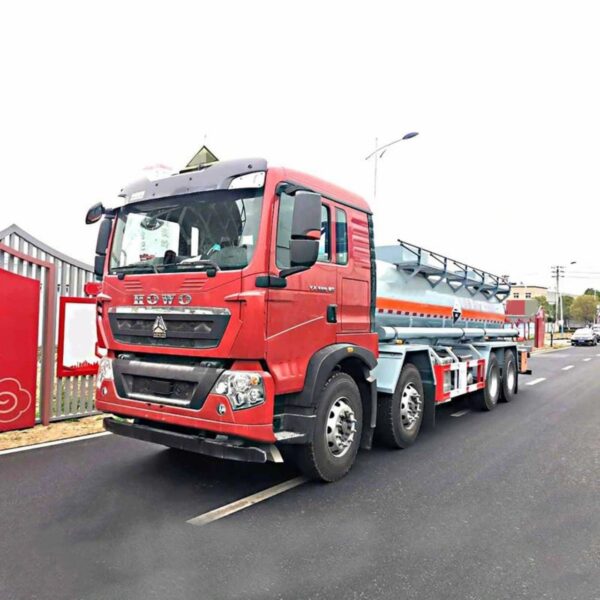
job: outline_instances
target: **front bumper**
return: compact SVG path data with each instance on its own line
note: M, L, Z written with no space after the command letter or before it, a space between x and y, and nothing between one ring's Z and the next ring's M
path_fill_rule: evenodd
M122 422L109 417L104 420L104 425L106 430L119 435L159 444L178 449L222 459L260 463L264 463L270 460L277 462L281 462L280 454L268 445L260 445L250 446L225 440L203 438L197 435L168 430L145 424Z
M276 439L273 428L274 386L272 379L268 373L261 372L265 387L265 403L254 407L237 411L232 410L227 397L209 392L200 409L171 405L166 399L164 404L153 402L120 397L116 389L114 381L109 379L103 381L100 388L96 392L96 409L121 416L200 430L272 444Z

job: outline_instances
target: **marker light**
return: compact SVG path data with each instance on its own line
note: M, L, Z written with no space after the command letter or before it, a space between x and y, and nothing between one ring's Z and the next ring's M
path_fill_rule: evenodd
M259 172L249 173L235 178L231 181L229 185L229 189L234 189L251 188L256 189L264 187L265 175L264 171Z

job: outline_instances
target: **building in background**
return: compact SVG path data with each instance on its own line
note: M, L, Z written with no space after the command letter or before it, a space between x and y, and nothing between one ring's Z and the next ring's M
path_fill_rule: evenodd
M540 296L550 300L549 295L549 289L548 287L532 285L524 285L513 285L511 288L511 292L508 299L511 300L529 300ZM553 292L551 296L555 296Z

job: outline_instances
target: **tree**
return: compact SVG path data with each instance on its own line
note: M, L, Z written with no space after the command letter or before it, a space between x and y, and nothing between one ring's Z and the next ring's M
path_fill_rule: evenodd
M569 320L572 316L571 308L574 301L574 296L562 295L563 311L565 324L569 322Z
M597 310L597 301L592 295L584 295L576 297L573 301L571 308L571 316L578 321L587 323L595 321Z
M584 291L584 295L590 295L596 297L600 297L600 291L597 290L593 288L588 288Z

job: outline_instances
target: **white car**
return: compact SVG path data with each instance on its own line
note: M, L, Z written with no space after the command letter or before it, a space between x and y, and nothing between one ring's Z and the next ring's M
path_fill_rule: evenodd
M598 338L591 328L581 328L576 330L573 334L571 339L571 343L573 346L578 345L591 345L595 346L598 342Z
M600 341L600 324L595 324L591 326L591 328L593 332L596 337L596 339Z

